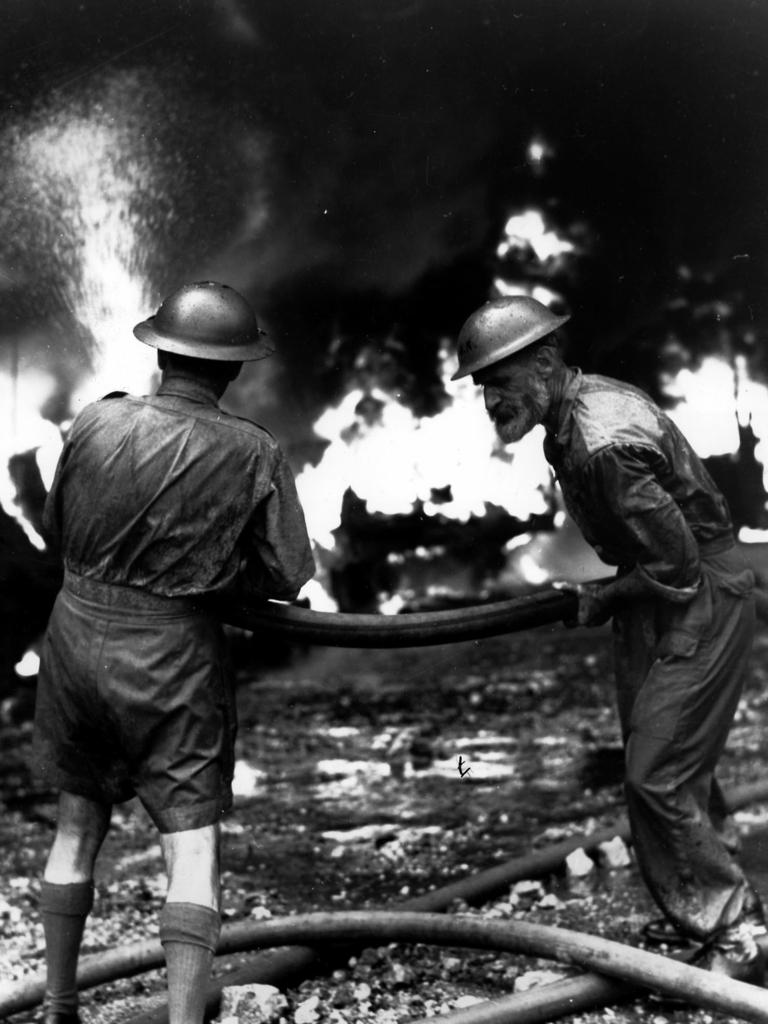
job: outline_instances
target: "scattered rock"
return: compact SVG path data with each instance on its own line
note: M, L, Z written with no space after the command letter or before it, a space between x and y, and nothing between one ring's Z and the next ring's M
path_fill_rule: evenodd
M361 760L351 760L336 758L318 761L315 769L317 776L326 780L338 780L357 775L370 775L373 767L372 762Z
M610 840L600 843L598 848L600 852L601 858L605 866L611 869L618 869L627 867L631 864L631 859L629 851L623 839L619 836L615 836Z
M595 866L593 861L586 853L583 848L579 847L568 855L565 860L567 873L570 877L577 878L584 877L593 871Z
M287 999L278 988L270 985L254 983L246 985L225 987L222 991L220 1019L221 1024L276 1024L288 1008Z
M372 992L371 987L366 982L356 984L353 991L354 999L358 1002L364 1002L370 1000Z
M482 1003L486 1003L489 1001L486 999L468 994L459 997L453 1001L453 1009L465 1009Z
M389 980L396 986L405 986L412 982L413 978L413 973L406 966L397 961L392 964L389 974Z
M396 836L397 829L392 824L371 824L346 830L329 830L321 833L323 839L339 844L351 844L349 845L372 843L379 843Z
M267 776L264 771L240 759L235 764L232 787L233 796L247 798L255 795L263 784Z
M547 894L538 901L537 906L542 909L553 910L561 910L564 906L563 902L553 893Z
M534 970L521 975L515 979L514 988L515 993L527 991L538 986L555 983L563 980L564 975L555 971L547 970Z
M294 1016L294 1020L295 1024L314 1024L319 1020L320 1016L318 1009L320 1001L319 996L312 996L301 1002L296 1008Z
M259 920L267 920L273 917L270 909L262 905L256 905L251 908L249 915L252 919Z
M515 883L511 889L511 895L518 897L522 897L541 898L545 892L543 885L539 880L531 879L524 879Z
M396 863L403 862L407 857L407 853L400 840L388 842L380 848L379 853L383 858L392 863Z

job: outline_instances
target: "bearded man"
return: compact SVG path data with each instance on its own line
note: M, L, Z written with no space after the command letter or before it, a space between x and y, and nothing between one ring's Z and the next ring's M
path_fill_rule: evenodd
M625 792L638 866L670 932L696 941L698 965L744 980L763 982L765 926L759 898L723 841L719 828L722 804L714 776L740 696L755 629L754 578L736 546L728 505L687 440L662 410L637 388L607 377L585 374L563 362L556 333L566 320L529 296L492 300L468 317L458 339L459 368L453 379L469 375L483 391L486 408L503 443L515 443L540 423L545 429L544 453L558 480L569 513L601 559L619 570L609 582L578 586L578 625L597 626L613 618L618 708L625 751Z

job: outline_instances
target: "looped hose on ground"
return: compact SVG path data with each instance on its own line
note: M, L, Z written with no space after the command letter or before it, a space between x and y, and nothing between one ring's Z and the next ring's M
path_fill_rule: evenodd
M553 959L566 964L599 971L602 975L684 1000L700 1007L762 1024L768 1024L768 991L650 952L598 937L565 929L515 920L501 921L473 917L411 912L343 911L334 913L314 913L233 926L228 940L233 948L268 948L303 945L323 949L334 943L356 946L383 945L395 942L490 950Z
M458 898L474 904L481 903L520 879L545 876L558 870L569 853L580 846L588 852L616 834L629 839L628 823L623 820L611 828L588 834L578 834L564 841L473 874L403 903L396 909L411 915L415 912L434 913L446 909ZM462 1011L466 1018L456 1017L455 1024L494 1024L510 1019L508 1011L514 1010L516 1024L551 1021L562 1015L634 997L637 993L637 986L611 980L591 973L523 994L495 1001L491 1005ZM256 954L248 964L220 978L210 990L207 1002L209 1017L218 1013L221 990L224 986L251 983L290 984L307 976L319 963L319 953L309 946L299 945ZM78 987L82 990L159 967L165 963L158 940L146 940L82 958L78 971ZM40 1004L44 993L44 975L37 975L0 987L0 1019ZM259 928L258 921L224 925L217 953L220 957L253 946L247 930ZM767 780L741 786L726 793L726 804L731 811L755 802L768 800ZM167 1011L161 1008L134 1020L131 1024L158 1024L167 1019Z

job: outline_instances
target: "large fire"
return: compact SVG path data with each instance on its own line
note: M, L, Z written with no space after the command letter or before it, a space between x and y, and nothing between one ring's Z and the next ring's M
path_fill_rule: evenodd
M61 432L55 425L41 416L39 410L56 389L56 383L49 373L29 366L20 371L14 345L11 351L11 367L3 366L0 375L0 406L2 421L0 432L0 505L7 513L18 519L32 543L42 551L44 542L21 512L17 502L16 488L8 471L10 459L19 452L34 450L44 484L49 488L62 443Z
M364 501L368 513L407 514L417 508L427 516L439 516L462 523L485 515L489 506L500 509L524 524L534 516L553 512L553 479L542 450L543 428L537 428L516 445L502 446L486 413L482 393L469 379L449 380L455 365L454 345L446 338L440 352L440 377L446 404L437 415L416 418L397 393L387 389L351 387L341 403L323 414L314 425L315 434L329 442L320 464L306 467L296 481L313 540L323 552L333 550L342 515L342 497L348 488ZM525 208L508 216L497 252L501 268L492 285L492 295L529 294L548 305L563 299L544 283L507 278L501 270L518 256L534 261L545 274L577 254L577 247L550 225L542 210ZM547 546L538 545L525 533L507 542L506 551L514 553L515 572L527 583L541 583L550 577L545 566ZM532 141L529 159L540 162L551 152L542 139ZM401 595L381 595L381 611L398 611ZM419 549L423 558L430 552Z
M69 397L68 416L76 414L86 403L116 389L144 393L151 387L154 371L154 354L131 341L130 329L151 307L151 293L142 271L141 250L136 236L132 208L137 194L147 186L148 169L128 157L130 149L126 126L111 119L57 114L16 137L13 152L16 177L41 219L56 218L59 251L52 254L66 269L63 304L90 340L89 356ZM55 424L41 414L59 386L51 371L40 364L42 344L32 344L29 338L15 337L5 347L10 356L0 371L0 398L5 420L0 449L3 468L14 453L34 450L43 481L49 487L68 420ZM40 548L43 542L17 507L15 489L6 472L0 472L0 502L7 513L17 517L32 541ZM125 357L125 346L131 345L130 359Z
M337 407L327 410L314 425L315 433L330 442L319 465L305 468L296 480L313 540L329 551L335 544L333 533L341 524L341 498L348 487L367 504L368 511L393 515L411 512L418 501L428 516L439 514L462 522L485 513L486 504L494 504L522 520L548 509L545 493L551 477L542 453L541 438L538 428L518 444L505 449L498 441L479 392L468 377L452 383L449 379L453 362L447 342L442 351L442 378L449 402L439 414L419 419L393 394L375 388L367 392L353 387Z
M130 327L145 316L154 298L143 272L142 251L137 238L133 209L137 197L148 189L150 169L130 157L130 139L126 137L126 126L110 118L103 120L74 116L46 123L19 140L18 160L28 178L30 191L44 212L52 197L60 197L55 211L62 221L62 234L72 249L67 261L66 306L93 339L90 368L72 397L72 412L76 413L82 405L111 390L145 391L151 382L154 369L153 353L136 348L130 338ZM125 358L125 346L130 344L130 358Z
M707 356L696 368L686 367L671 375L662 375L661 384L663 393L675 403L667 412L689 440L698 454L704 458L723 455L737 455L740 445L739 427L750 426L757 441L753 455L763 468L763 487L768 494L768 387L752 378L746 357L740 354L731 361L722 356ZM745 541L762 541L766 539L765 531L743 528L739 538Z
M341 522L343 494L350 488L372 514L407 515L417 506L422 514L465 524L495 506L522 523L558 507L550 470L543 456L541 432L538 428L518 444L504 447L487 417L481 393L468 378L452 383L453 343L446 337L439 356L444 405L438 414L418 418L397 393L383 384L361 387L352 381L342 402L324 412L314 424L314 432L328 443L321 461L298 472L297 484L313 541L320 553L333 552ZM63 111L35 122L14 141L15 170L40 216L60 222L61 251L52 253L67 269L63 303L90 341L90 358L69 390L69 418L87 402L115 389L144 394L152 388L155 374L154 353L135 344L129 329L155 305L137 230L137 198L150 192L152 168L139 156L143 151L131 137L131 122L95 111L88 115ZM756 456L768 468L768 388L751 379L745 359L708 358L660 381L674 405L671 413L703 457L737 451L740 425L750 422L759 441ZM60 383L38 357L47 343L20 336L6 341L0 366L0 461L0 505L18 518L38 547L44 543L20 512L14 485L5 469L12 454L34 450L43 481L49 486L68 420L56 424L42 415ZM578 246L551 226L542 210L526 208L509 215L498 248L499 270L492 284L492 295L529 293L550 305L563 299L549 284L551 273L579 256ZM507 543L508 563L525 581L537 583L552 579L557 541L522 534ZM538 265L530 281L504 272L519 256ZM333 607L330 597L315 580L304 591L315 607ZM553 152L543 140L534 140L527 157L538 166ZM567 530L555 531L571 550L578 544ZM391 598L382 610L394 610ZM562 527L561 511L554 522Z

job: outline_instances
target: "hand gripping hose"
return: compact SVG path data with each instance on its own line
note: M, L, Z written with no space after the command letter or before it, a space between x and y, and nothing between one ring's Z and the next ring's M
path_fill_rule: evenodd
M543 625L575 619L579 601L573 592L546 587L528 595L501 601L448 610L391 615L319 612L295 606L269 602L259 604L230 601L216 605L215 612L224 622L252 631L266 630L298 643L343 647L386 648L428 646L489 637L530 629ZM756 612L759 619L768 624L768 584L758 579L755 589ZM588 582L600 584L609 583L614 577L605 577Z

